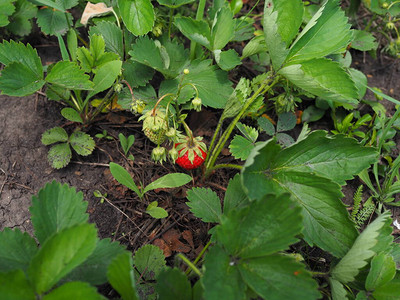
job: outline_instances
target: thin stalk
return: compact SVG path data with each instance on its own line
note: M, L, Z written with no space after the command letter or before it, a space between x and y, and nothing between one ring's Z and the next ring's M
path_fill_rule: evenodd
M237 123L243 116L243 115L254 101L255 101L260 94L266 92L270 89L279 81L279 77L276 77L271 84L270 80L266 80L266 82L259 87L259 88L243 106L241 110L232 121L219 140L212 152L206 166L206 170L205 177L207 177L214 165L216 160L233 131Z
M221 118L219 121L211 141L209 148L209 152L210 154L213 150L214 144L218 135L219 132L222 126L224 119ZM208 159L207 158L206 161L206 165L208 161Z
M229 168L241 170L243 167L242 165L230 164L219 164L214 166L208 170L206 171L210 172L217 169L222 168Z
M196 20L202 20L203 18L204 12L205 10L206 0L199 0L199 3L196 15ZM197 43L193 41L191 41L190 46L190 59L193 60L195 59Z
M99 106L97 106L97 107L91 116L89 120L90 123L101 111L102 111L104 107L110 103L111 100L112 102L112 97L111 97L114 91L113 89L109 89L109 90L103 99ZM87 117L88 109L88 104L86 107L86 115Z
M211 244L211 239L201 251L194 261L193 264L196 265L197 265L197 264L208 248ZM184 273L187 275L189 274L191 270L189 269Z
M178 254L177 255L178 259L179 258L190 268L200 277L202 277L202 274L198 268L187 258L182 254L180 253Z

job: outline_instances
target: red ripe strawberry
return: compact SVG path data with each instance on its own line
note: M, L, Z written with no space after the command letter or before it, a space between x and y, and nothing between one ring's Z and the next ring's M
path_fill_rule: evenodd
M173 146L178 150L179 156L175 162L184 169L189 170L197 168L201 166L205 160L207 156L207 152L206 145L201 141L203 137L196 137L191 140L188 136L181 143L177 143Z

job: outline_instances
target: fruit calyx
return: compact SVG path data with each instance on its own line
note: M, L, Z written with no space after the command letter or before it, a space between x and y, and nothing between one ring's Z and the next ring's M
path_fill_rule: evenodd
M199 136L194 138L186 136L184 138L180 139L178 143L175 143L174 147L175 147L179 154L177 160L176 158L176 163L186 170L189 170L197 168L201 166L205 160L207 156L207 149L205 143L201 141L203 138Z

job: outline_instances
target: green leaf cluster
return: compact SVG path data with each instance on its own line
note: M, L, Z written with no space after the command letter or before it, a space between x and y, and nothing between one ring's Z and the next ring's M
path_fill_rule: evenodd
M75 131L69 137L67 132L63 128L59 127L55 127L44 132L41 140L44 145L50 145L56 143L58 143L50 148L48 155L48 159L51 164L53 168L59 169L65 167L70 161L72 155L71 146L75 151L76 153L83 156L87 156L91 154L95 147L95 142L91 136L81 131Z
M16 229L7 228L0 232L0 292L3 297L9 299L37 299L38 295L44 299L60 299L60 297L74 299L82 298L89 299L104 299L91 284L102 284L107 282L107 269L113 257L125 252L124 248L117 243L111 243L109 239L99 240L94 224L88 224L87 203L82 201L83 197L82 192L77 193L74 188L54 182L47 184L37 195L32 197L32 205L30 209L34 230L39 246L34 238Z

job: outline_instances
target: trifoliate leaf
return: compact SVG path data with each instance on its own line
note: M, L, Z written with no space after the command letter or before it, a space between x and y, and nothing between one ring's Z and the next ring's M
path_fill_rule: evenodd
M157 278L156 290L160 296L160 299L170 299L183 300L192 299L192 287L187 276L178 268L169 268L162 271Z
M376 161L377 157L374 149L360 146L356 140L338 136L334 138L327 138L324 131L316 131L307 136L304 140L283 150L272 140L256 146L247 160L242 173L243 185L250 199L259 199L270 193L278 193L289 192L294 199L303 207L304 228L303 232L308 243L316 244L323 249L329 251L334 255L340 257L345 255L352 245L357 235L354 225L350 220L347 211L340 199L342 195L339 185L331 180L342 184Z
M236 125L236 126L240 131L245 138L254 143L257 140L258 136L258 130L250 126L244 124L240 122L239 121Z
M118 0L118 5L121 16L125 26L131 33L137 36L143 35L149 32L152 28L154 24L155 16L153 6L150 0Z
M343 10L340 9L337 0L326 1L308 23L291 47L287 60L289 62L302 62L313 59L325 57L325 56L345 49L352 39L352 34L348 20Z
M234 90L228 98L225 105L222 115L221 119L231 118L236 116L240 111L247 99L251 93L250 81L246 78L242 77L239 82L236 86Z
M81 131L77 131L73 133L72 133L69 140L70 144L75 151L80 155L85 156L90 155L93 151L95 147L95 143L92 137L89 135Z
M47 7L48 8L44 7L38 11L37 16L37 22L43 33L50 35L54 35L58 34L63 35L69 30L69 26L72 22L73 16L69 13L67 13Z
M270 195L261 200L252 202L249 207L239 210L233 210L227 217L222 219L221 225L218 226L216 230L218 241L222 244L228 253L236 257L247 258L258 257L271 254L278 251L284 250L297 241L296 235L302 231L302 225L301 208L294 203L290 198L289 194L285 194L278 197Z
M0 272L8 272L14 270L20 269L24 271L28 268L30 261L37 251L37 244L35 240L27 233L23 233L17 228L14 229L6 228L0 232Z
M119 55L121 60L124 56L123 36L122 31L117 25L111 22L102 21L91 27L89 32L90 36L97 34L102 36L105 42L105 50L113 52Z
M155 280L163 269L165 268L166 264L164 255L161 249L156 246L148 244L138 249L135 253L134 260L135 268L138 273L137 275L144 280Z
M89 99L95 95L111 87L114 83L121 71L122 61L118 60L114 60L105 63L100 66L96 71L93 81L94 86L92 91L88 94L87 99Z
M348 283L354 280L361 268L363 268L368 262L371 257L375 255L375 253L372 249L376 244L378 240L377 239L380 234L380 232L385 223L390 216L389 212L385 212L376 219L358 236L350 250L346 254L333 269L331 272L333 278L343 283Z
M79 67L75 62L64 61L60 61L53 66L45 79L48 82L68 89L89 90L93 88L93 83L89 79L89 75L85 74L85 72L81 69Z
M339 103L348 104L357 104L358 93L354 83L348 73L336 62L323 58L318 59L314 59L296 64L283 67L278 73L285 77L295 85L308 92L327 100L331 100Z
M55 234L64 229L75 225L84 223L88 221L87 206L87 202L83 201L83 196L82 192L76 192L75 188L70 187L66 184L62 185L55 181L53 181L40 190L37 195L32 196L32 205L29 210L32 216L31 220L35 231L35 235L38 239L39 243L43 245L45 241Z
M191 212L197 217L202 219L203 222L219 223L222 213L221 204L219 198L215 192L208 188L193 188L187 191L187 199L190 201L185 203L189 206Z
M126 251L120 254L113 259L108 269L107 276L108 280L112 286L121 296L124 299L138 300L139 298L137 291L135 287L135 281L134 270L132 265L132 261L133 263L131 252Z
M33 286L39 295L51 288L61 279L76 267L85 261L85 260L95 249L97 237L97 231L94 224L85 223L62 230L56 234L47 239L40 249L33 258L27 272Z
M68 143L60 143L62 144L58 144L51 147L48 153L48 160L51 164L53 168L58 169L62 168L69 164L72 154L70 147Z
M249 259L242 260L237 264L244 281L262 298L275 300L286 299L317 299L321 296L318 290L317 282L312 278L311 273L304 269L304 265L296 261L292 257L277 254Z

